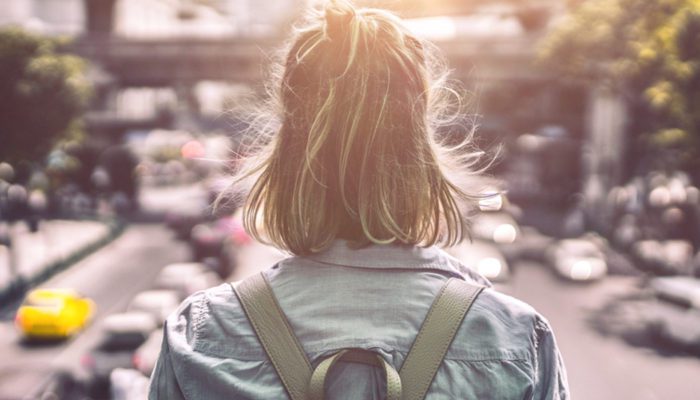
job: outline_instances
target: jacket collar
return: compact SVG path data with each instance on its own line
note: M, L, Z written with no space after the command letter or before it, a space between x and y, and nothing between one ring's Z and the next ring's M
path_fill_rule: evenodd
M446 273L451 276L474 281L478 284L490 287L491 283L484 277L477 272L469 268L437 246L424 247L402 244L372 244L359 248L353 248L348 240L337 239L327 248L320 252L304 257L320 263L334 265L373 269L433 270Z

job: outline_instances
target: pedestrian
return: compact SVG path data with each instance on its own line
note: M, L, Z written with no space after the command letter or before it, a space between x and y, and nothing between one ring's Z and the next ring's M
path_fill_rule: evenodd
M281 125L270 134L260 131L259 149L237 173L231 192L244 198L243 219L252 237L285 250L293 256L241 282L226 284L191 295L165 323L162 350L150 383L149 399L533 399L569 399L566 372L548 321L528 305L491 288L487 280L438 248L460 242L468 236L468 213L478 200L477 161L482 153L474 151L469 134L462 145L443 146L434 134L444 113L446 86L429 44L413 36L400 19L387 11L355 8L344 1L330 1L323 10L314 11L297 30L281 69L281 82L276 86Z

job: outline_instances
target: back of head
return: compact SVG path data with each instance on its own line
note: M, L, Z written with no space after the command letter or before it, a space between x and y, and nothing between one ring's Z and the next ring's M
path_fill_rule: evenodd
M469 174L479 155L463 151L463 145L448 149L434 138L435 119L441 108L442 75L435 76L432 59L424 43L409 32L398 17L386 11L374 9L356 9L346 1L330 1L323 10L313 10L302 27L298 29L286 56L276 94L281 125L249 164L239 172L238 181L253 177L253 182L246 194L244 217L245 226L257 239L271 242L298 255L320 251L336 238L344 238L360 244L397 242L429 246L439 241L450 244L461 240L466 231L463 213L475 199L453 178L451 171Z

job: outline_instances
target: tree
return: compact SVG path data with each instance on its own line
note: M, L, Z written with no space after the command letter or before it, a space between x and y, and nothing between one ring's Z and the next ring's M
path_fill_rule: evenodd
M48 152L57 140L79 130L79 117L85 108L91 92L91 86L84 74L85 62L77 56L56 53L56 48L61 44L59 40L46 38L14 28L0 30L0 104L0 159L12 163L39 162Z
M700 0L589 0L578 1L571 14L563 20L544 42L542 48L542 59L547 67L564 77L586 83L604 84L622 94L628 101L632 114L630 119L631 145L635 155L654 161L645 167L680 168L692 172L700 171Z

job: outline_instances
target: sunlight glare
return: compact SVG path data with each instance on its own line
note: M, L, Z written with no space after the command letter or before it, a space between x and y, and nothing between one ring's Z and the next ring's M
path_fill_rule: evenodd
M404 20L409 30L414 34L425 39L438 41L454 39L457 35L457 30L455 22L452 18L446 17L430 17L426 18L421 18Z

